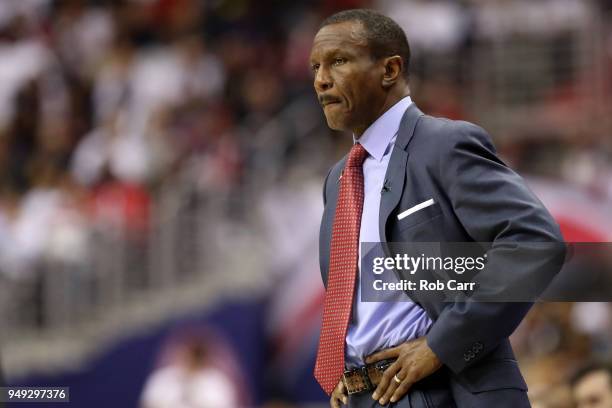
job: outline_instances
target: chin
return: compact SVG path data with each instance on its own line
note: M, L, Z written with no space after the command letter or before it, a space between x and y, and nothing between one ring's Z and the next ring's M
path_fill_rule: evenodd
M331 118L326 116L326 120L329 128L333 130L339 131L343 131L347 130L347 127L344 121L340 120L337 118Z

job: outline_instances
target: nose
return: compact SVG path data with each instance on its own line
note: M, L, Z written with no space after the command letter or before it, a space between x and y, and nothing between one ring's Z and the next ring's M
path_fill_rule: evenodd
M329 71L321 66L317 71L315 77L314 84L316 92L321 92L326 91L333 87L333 83Z

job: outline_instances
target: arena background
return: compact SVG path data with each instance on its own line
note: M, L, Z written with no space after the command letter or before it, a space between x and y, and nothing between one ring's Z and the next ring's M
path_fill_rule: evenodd
M557 218L568 241L610 241L612 237L612 2L604 0L466 0L462 1L374 0L292 1L200 0L0 0L0 358L7 385L70 386L72 407L137 407L151 395L166 395L182 387L168 368L191 364L207 373L223 406L324 407L327 400L312 378L323 292L318 269L317 236L322 205L321 188L327 168L347 151L352 138L328 130L314 94L308 60L312 38L323 18L340 9L371 6L395 18L406 31L413 51L411 86L413 98L425 113L474 121L490 131L503 158L526 177L534 190ZM537 304L512 338L535 408L571 408L567 381L572 371L588 360L606 361L612 352L612 308L606 303Z

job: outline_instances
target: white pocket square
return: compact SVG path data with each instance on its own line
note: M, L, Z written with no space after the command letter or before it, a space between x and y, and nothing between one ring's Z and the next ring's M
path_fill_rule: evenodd
M428 199L430 200L425 201L414 206L404 211L397 215L397 219L400 220L416 212L434 204L434 200L432 199Z

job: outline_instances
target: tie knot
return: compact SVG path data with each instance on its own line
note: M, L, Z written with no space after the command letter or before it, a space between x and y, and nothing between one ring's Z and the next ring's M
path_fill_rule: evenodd
M361 167L364 161L368 155L368 153L362 145L356 142L351 149L349 155L346 166L349 167Z

